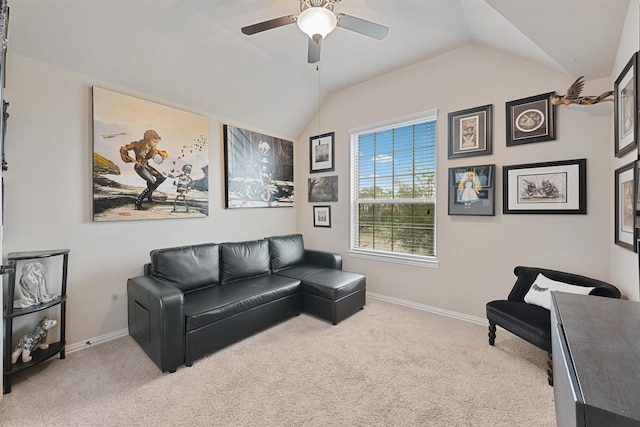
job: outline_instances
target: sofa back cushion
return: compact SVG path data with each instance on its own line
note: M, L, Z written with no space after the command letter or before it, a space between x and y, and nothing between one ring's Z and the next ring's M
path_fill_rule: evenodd
M265 275L270 273L270 260L268 243L266 239L252 241L223 243L220 245L221 253L221 282L224 283L243 278Z
M271 269L275 272L279 270L304 263L305 257L303 238L301 234L295 234L291 235L269 237L269 249L271 257Z
M170 248L151 250L151 262L149 270L150 274L168 282L185 292L220 283L220 248L218 244L211 243Z
M609 297L614 298L620 298L621 294L617 287L609 283L581 275L554 270L535 267L517 266L514 270L517 279L507 299L513 301L524 302L524 298L537 278L540 273L549 279L573 285L591 287L595 288L588 294L592 295Z

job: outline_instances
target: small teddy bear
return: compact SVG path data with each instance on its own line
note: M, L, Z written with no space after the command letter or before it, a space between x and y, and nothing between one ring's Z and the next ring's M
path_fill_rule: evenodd
M15 364L20 356L22 354L22 362L25 363L32 360L31 352L34 350L39 349L43 350L48 348L49 346L46 342L48 331L57 324L56 320L47 318L45 317L37 324L32 333L28 333L21 337L11 357L12 364Z

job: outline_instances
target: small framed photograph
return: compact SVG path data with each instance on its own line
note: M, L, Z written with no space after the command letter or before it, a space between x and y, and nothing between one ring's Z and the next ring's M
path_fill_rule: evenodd
M555 91L543 94L512 101L506 102L506 145L509 146L553 140L556 140L555 108L551 103L551 97L555 95Z
M479 107L448 113L448 159L492 154L492 104Z
M310 137L310 173L316 173L321 172L334 171L335 167L334 160L334 143L335 133L332 132L321 135Z
M614 85L615 103L614 112L615 134L615 156L620 157L632 150L637 146L637 136L638 128L636 114L638 110L637 83L637 53L634 53L616 80Z
M333 175L331 176L327 176L308 178L308 202L314 203L338 202L338 175Z
M615 170L615 244L633 251L637 251L635 233L635 213L634 206L636 206L636 166L634 161Z
M478 166L449 168L448 215L478 215L491 216L495 215L494 192L494 183L495 164Z
M586 166L586 159L571 160L503 166L503 214L587 214L586 197L587 193Z
M313 206L314 223L314 227L324 227L331 228L331 215L330 206Z

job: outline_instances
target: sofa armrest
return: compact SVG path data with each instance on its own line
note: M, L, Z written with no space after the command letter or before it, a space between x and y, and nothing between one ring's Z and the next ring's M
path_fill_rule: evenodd
M128 319L129 333L138 343L163 372L172 372L185 361L185 325L183 303L184 305L184 296L181 290L167 283L150 276L139 276L128 280L127 286L128 304Z
M342 256L336 253L305 249L305 263L338 270L342 270Z

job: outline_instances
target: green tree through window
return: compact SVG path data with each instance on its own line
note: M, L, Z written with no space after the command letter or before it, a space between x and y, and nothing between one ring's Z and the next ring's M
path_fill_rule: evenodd
M433 110L410 122L352 132L351 137L352 158L351 239L351 249L358 251L389 253L417 256L435 257L435 252L436 126L436 112Z

